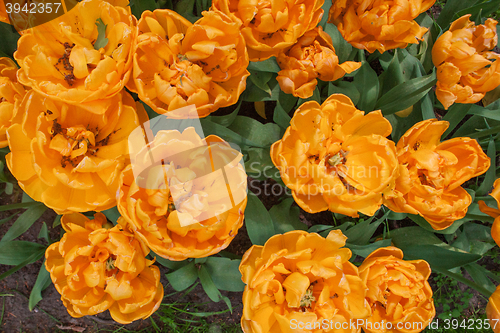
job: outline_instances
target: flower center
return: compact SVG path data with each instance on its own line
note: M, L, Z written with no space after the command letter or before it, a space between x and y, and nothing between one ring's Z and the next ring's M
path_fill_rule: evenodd
M112 134L116 133L117 130L113 132L105 138L97 142L96 143L96 138L99 132L97 126L94 131L88 127L78 126L63 128L54 118L52 128L48 131L51 135L51 141L49 147L54 150L58 151L62 155L61 160L61 165L64 169L68 163L75 167L78 165L85 156L92 156L96 154L100 147L107 145L111 135Z
M65 52L55 65L55 67L60 73L64 75L64 79L71 87L74 83L75 78L76 79L73 72L74 68L70 63L69 59L71 54L71 49L75 46L74 42L71 46L69 43L65 42L64 44Z
M300 300L300 307L311 307L312 303L316 301L315 297L313 295L313 286L311 285L306 291L306 293L302 297Z
M109 271L113 270L115 269L115 265L116 259L114 259L111 257L110 256L106 262L106 270Z

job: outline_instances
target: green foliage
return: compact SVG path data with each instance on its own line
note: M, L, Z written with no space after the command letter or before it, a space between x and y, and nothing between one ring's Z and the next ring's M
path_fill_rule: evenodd
M98 36L94 44L94 48L97 50L106 46L108 42L108 39L104 36L106 36L106 32L107 24L106 26L100 17L99 19L97 19L95 24L96 24L98 31Z
M459 286L457 281L443 274L437 273L433 280L437 284L437 289L434 293L434 301L436 307L442 306L442 313L437 317L441 319L447 319L460 318L464 312L469 306L469 302L473 295L468 290L462 291Z

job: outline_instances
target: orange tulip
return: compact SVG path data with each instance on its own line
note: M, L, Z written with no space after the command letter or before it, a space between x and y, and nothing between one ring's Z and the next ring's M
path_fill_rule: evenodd
M32 90L25 97L19 108L20 120L7 129L8 142L11 151L6 157L7 165L23 190L36 201L40 201L60 214L72 212L98 211L108 209L116 205L116 194L120 172L128 162L128 150L127 139L132 130L140 125L135 108L135 102L128 93L120 93L111 99L110 106L103 115L95 114L79 107L53 101L38 94Z
M212 7L213 9L222 11L241 26L241 31L246 41L250 61L261 61L277 55L294 44L303 34L312 29L318 24L322 17L323 13L322 6L325 0L283 1L273 1L265 0L261 1L251 0L212 0Z
M305 99L312 96L317 83L317 77L323 81L334 81L342 77L347 73L351 73L360 67L362 63L349 61L339 64L339 60L333 47L331 37L327 34L319 27L305 33L292 48L279 54L277 58L278 63L281 69L277 77L281 90L288 94Z
M159 131L153 141L137 150L137 154L131 153L132 164L123 171L120 180L118 209L134 231L153 251L162 257L172 260L206 257L218 253L229 245L243 224L244 212L247 203L246 192L246 174L237 160L241 160L241 155L232 149L220 138L213 136L201 139L192 126L181 132L175 130Z
M441 137L448 127L448 122L429 119L417 123L402 136L397 145L398 155L400 166L400 175L396 182L395 192L385 196L384 204L395 212L404 212L412 214L417 214L425 218L435 230L441 230L447 228L455 221L464 217L471 202L471 198L467 191L461 187L463 183L486 172L490 165L490 160L480 147L476 140L465 137L451 139L440 143Z
M345 95L336 94L330 96L321 106L313 101L302 104L295 113L282 139L274 143L271 148L271 157L273 162L280 171L282 180L292 191L293 197L300 207L311 213L327 210L355 217L358 212L371 216L381 207L383 194L393 190L398 171L395 143L385 138L393 131L389 121L384 118L379 110L364 115L363 111L357 110L351 100Z
M497 22L491 18L486 20L485 24L476 26L469 19L471 14L463 16L452 23L449 30L443 33L436 41L432 50L433 63L437 68L437 81L436 96L447 110L454 103L468 103L473 104L479 101L484 97L485 93L494 89L500 84L500 54L491 51L497 44L497 32L496 28Z
M16 106L20 103L25 94L25 87L18 83L16 75L18 68L16 64L9 58L3 56L0 60L0 148L6 147L8 145L6 132L11 123L12 119L14 115Z
M120 225L113 227L102 213L95 213L93 221L79 213L65 214L61 219L61 224L66 232L59 242L53 243L47 248L45 266L69 314L73 317L78 318L87 315L94 315L109 310L113 320L123 324L128 324L135 320L148 318L158 309L163 298L163 288L160 282L160 269L144 257L149 253L149 249L130 232L122 229Z
M85 103L87 109L93 112L104 112L103 104L110 103L110 98L122 90L129 78L132 65L132 44L136 37L135 19L129 14L129 10L119 6L112 6L107 2L99 0L83 0L72 10L56 19L27 31L18 41L18 49L13 55L21 67L18 74L19 82L52 99L78 105Z
M359 274L368 289L366 298L372 309L372 316L366 320L362 329L367 333L415 333L423 331L429 324L435 315L435 309L432 297L433 293L428 281L431 272L429 264L424 260L403 261L403 251L393 246L377 249L367 257L359 268ZM381 326L382 321L385 325Z
M129 88L138 93L139 97L155 111L163 114L190 105L197 106L197 113L184 115L187 117L204 117L220 108L235 104L246 86L248 59L245 42L237 24L233 22L225 15L219 12L203 12L203 18L192 24L177 13L168 10L145 11L138 24L140 33L138 37L134 59L133 81L129 83Z
M495 291L490 297L488 303L486 307L486 314L489 321L489 323L494 333L500 333L500 323L499 325L500 318L500 286L497 286L497 287Z
M350 1L342 0L340 1L334 1L329 12L329 22L335 24L345 40L358 49L364 49L371 53L377 50L381 53L391 49L400 48L404 48L409 44L414 44L421 40L427 29L419 26L414 19L433 5L436 0L400 0L396 1L388 0L358 0Z
M5 23L10 24L10 20L8 15L7 13L7 9L6 9L4 1L0 1L0 22L4 22Z
M335 324L344 325L347 329L338 329L334 332L354 333L360 331L348 324L368 317L371 313L368 303L365 299L367 288L359 276L357 267L350 263L351 251L344 247L346 238L339 229L331 231L326 239L315 233L296 230L271 237L264 246L253 245L244 255L239 268L246 286L243 295L243 312L241 323L244 333L298 332L297 328L306 328L308 332L332 332Z
M500 246L500 209L496 208L498 209L488 207L484 201L481 200L478 202L480 210L484 213L489 215L494 218L495 218L494 222L492 226L491 233L492 237L498 246ZM500 207L500 178L495 181L493 190L490 194L495 200L497 203L497 207Z

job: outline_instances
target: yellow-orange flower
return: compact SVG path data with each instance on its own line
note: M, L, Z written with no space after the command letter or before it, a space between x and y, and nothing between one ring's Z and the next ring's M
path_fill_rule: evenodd
M500 325L498 324L500 321L500 284L496 289L494 293L490 296L488 303L486 307L486 314L490 324L491 328L492 329L494 333L500 333Z
M299 38L296 44L291 48L285 52L280 53L277 58L278 63L281 69L277 77L280 87L284 92L305 99L312 96L317 83L317 77L323 81L334 81L342 77L347 73L351 73L360 67L361 63L349 61L339 64L339 60L333 47L331 37L320 27L309 31Z
M454 103L469 103L473 104L479 101L484 97L485 93L494 89L500 84L500 54L491 51L497 44L497 21L490 18L486 20L485 24L477 26L469 20L471 14L463 16L452 23L449 30L443 33L435 42L432 51L432 60L437 69L437 79L436 96L447 110Z
M280 172L285 185L291 189L294 198L301 208L311 213L327 210L356 217L358 212L372 216L382 205L382 194L393 190L398 170L398 163L394 143L386 138L393 131L389 121L383 117L380 111L371 112L365 115L363 111L358 110L347 96L339 94L333 94L321 106L314 101L304 103L296 111L282 139L274 143L271 148L271 158Z
M61 298L70 315L77 318L87 315L94 315L109 310L113 320L123 324L128 324L135 320L147 318L158 309L163 298L163 288L160 282L160 270L144 257L149 253L149 249L130 232L125 230L120 226L113 227L102 213L95 213L93 221L79 213L65 214L61 219L62 226L66 232L59 242L53 243L47 248L45 265L57 290L61 294Z
M372 309L372 315L363 324L363 330L368 333L415 333L423 331L429 324L435 315L435 309L432 297L433 293L428 281L431 272L429 264L424 260L403 261L403 253L400 249L391 246L375 250L367 257L359 268L359 274L368 289L366 298ZM390 322L393 329L387 327ZM380 326L383 321L386 325Z
M448 121L438 121L434 118L417 123L402 136L397 145L398 155L400 166L400 175L396 182L395 192L385 196L384 204L395 212L404 212L412 214L417 214L425 218L435 230L441 230L450 226L454 221L464 217L471 202L471 197L461 186L464 182L487 171L490 165L490 160L480 147L476 140L466 137L454 138L440 143L441 135L445 132L449 125Z
M11 151L6 157L7 165L23 190L36 201L40 201L60 214L72 212L98 211L108 209L116 205L116 194L120 172L128 162L128 136L132 130L140 125L135 108L135 102L128 93L121 93L112 98L106 113L99 115L76 106L50 100L32 90L26 94L19 108L20 121L12 125L7 131L8 142Z
M193 24L175 12L168 10L145 11L138 24L140 33L138 37L134 59L133 79L129 84L130 89L137 92L140 98L154 110L162 114L190 105L195 105L198 111L184 117L205 117L219 108L235 104L246 86L246 78L250 75L246 68L249 62L244 40L237 24L233 22L225 15L219 12L203 12L203 17Z
M312 29L318 24L322 17L323 13L322 6L325 0L283 1L285 0L274 1L266 0L262 1L250 0L212 0L212 8L223 12L228 15L231 19L241 25L241 31L246 41L250 61L260 61L265 60L273 56L277 56L280 52L293 45L303 34Z
M297 331L298 323L302 322L302 328L310 327L303 331L320 333L333 331L334 323L347 323L348 329L337 329L336 332L359 332L359 328L354 328L348 323L366 318L372 313L366 300L366 286L359 276L357 267L350 263L351 251L343 247L347 238L338 230L331 231L326 239L317 234L297 230L271 237L263 246L254 245L244 254L240 266L243 281L246 285L243 295L243 310L241 325L245 333L291 332ZM322 329L324 322L332 323L331 329Z
M18 49L13 55L21 67L18 74L19 82L50 98L72 104L86 103L88 109L94 112L102 112L103 98L109 103L109 98L120 92L129 78L132 66L132 48L136 35L135 19L129 14L129 10L119 6L112 6L107 2L99 0L83 0L72 10L56 19L27 31L18 41ZM98 33L105 27L105 33Z
M400 0L396 1L388 0L355 0L351 1L343 0L334 1L329 12L329 22L334 23L347 42L359 49L364 49L371 53L377 50L381 53L391 49L400 48L404 48L409 44L417 43L427 31L427 29L419 26L414 19L433 5L436 0Z
M129 223L136 234L158 255L171 260L183 260L187 258L199 258L215 254L227 247L243 224L243 215L246 205L246 174L238 162L241 158L241 154L237 154L220 138L213 136L201 139L192 126L181 132L175 130L159 131L154 140L137 149L137 154L131 153L132 164L123 171L120 181L118 207L121 214ZM141 140L134 140L136 145Z
M498 209L488 207L485 202L481 200L478 202L480 210L484 213L489 215L495 219L491 229L491 236L498 246L500 246L500 178L495 181L493 190L490 194L495 200L497 204Z
M3 56L0 60L0 148L6 147L8 145L6 133L7 128L11 125L11 122L14 115L16 106L20 103L25 94L25 88L17 82L16 74L18 70L17 65L9 58Z
M7 12L4 1L0 1L0 22L4 22L5 23L10 24L10 20L8 15Z

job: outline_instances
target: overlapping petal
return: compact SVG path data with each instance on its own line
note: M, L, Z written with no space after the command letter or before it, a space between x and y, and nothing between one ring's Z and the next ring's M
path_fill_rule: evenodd
M140 33L138 37L134 58L133 80L129 83L129 88L137 92L140 98L157 112L163 114L190 105L195 105L197 110L196 114L187 114L186 117L205 117L219 108L235 104L246 86L246 78L250 75L246 68L249 62L244 39L240 32L238 24L233 22L221 12L203 12L203 17L193 24L175 12L168 10L156 10L152 12L144 12L138 24Z
M495 181L493 190L490 194L495 200L497 204L497 208L492 208L487 206L483 199L478 202L480 210L484 213L489 215L495 219L492 226L491 231L491 235L494 240L499 247L500 245L500 187L500 178Z
M426 328L435 316L435 309L432 297L433 293L428 281L431 272L429 264L423 260L403 261L403 251L393 246L377 249L367 257L359 268L359 274L368 289L366 298L372 309L372 316L367 319L363 326L363 330L368 333L415 333L420 332ZM412 323L409 330L406 323ZM383 321L387 325L380 325Z
M130 13L130 9L126 9L118 5L114 6L105 1L95 0L84 0L77 4L74 9L54 20L26 31L18 42L18 49L13 55L21 67L18 76L21 83L52 99L71 104L78 104L85 103L87 109L93 112L103 112L102 105L107 102L122 90L129 78L132 67L132 60L133 42L136 37L135 19ZM96 41L107 39L106 45L96 50ZM99 35L98 28L101 21L105 28L105 35Z
M416 124L403 135L397 145L400 173L396 183L395 191L384 196L384 204L394 211L420 215L426 219L434 229L441 230L450 226L454 221L464 217L471 202L471 197L461 186L464 182L487 171L490 165L490 159L484 152L476 140L464 137L454 138L440 143L441 136L448 127L448 122L429 119Z
M18 82L16 74L18 70L17 65L9 58L3 56L0 60L0 148L6 147L8 144L6 132L11 123L15 113L15 111L24 96L26 92L26 88Z
M271 148L271 158L279 170L285 185L291 189L295 200L301 208L311 213L328 210L351 216L358 216L358 212L371 216L381 207L383 194L393 190L398 172L398 163L394 143L386 138L393 131L389 121L384 118L379 110L366 115L355 107L351 100L345 95L336 94L330 96L321 106L316 102L306 102L297 109L291 121L291 125L286 131L282 139L274 143Z
M124 92L114 96L110 101L110 105L103 114L97 114L80 107L50 100L31 90L26 95L19 107L18 115L20 119L7 130L8 143L11 151L6 157L7 165L23 190L36 201L40 201L60 214L71 212L83 212L93 210L104 210L116 206L116 194L120 172L128 162L128 135L139 125L139 121L134 101L128 93Z
M134 231L156 254L171 260L183 260L187 258L199 258L215 254L227 247L243 224L244 211L246 206L246 175L240 164L241 154L237 154L220 138L213 136L201 139L192 126L181 132L177 130L159 131L153 141L141 148L133 158L133 163L123 171L120 181L118 209Z
M293 323L302 322L302 327L308 325L315 328L314 333L330 332L330 329L323 329L325 322L348 323L367 318L371 313L366 297L366 287L359 275L357 267L350 263L351 251L344 247L346 238L339 230L331 231L326 239L317 234L297 230L271 237L263 246L254 245L244 255L240 265L241 278L246 285L243 295L243 312L241 323L244 333L293 332ZM359 331L357 327L347 324L347 329L335 331L355 333Z
M305 33L292 48L278 55L277 60L281 70L278 74L277 78L281 89L286 93L305 99L312 96L317 83L317 78L324 81L334 81L342 77L347 73L351 73L360 67L361 63L350 61L339 64L339 60L333 47L331 37L323 31L321 26Z
M485 24L476 26L470 19L471 14L463 16L452 23L449 30L443 33L436 41L432 50L432 56L433 62L437 69L437 77L436 96L447 110L453 103L469 103L473 104L479 101L484 97L485 93L494 89L500 84L500 54L491 51L497 44L497 32L496 28L497 22L491 18L486 20Z
M53 243L47 248L45 266L70 315L77 318L87 315L94 315L108 310L115 321L124 324L128 324L135 320L147 318L158 309L163 298L163 287L160 281L160 270L144 257L149 253L149 249L132 234L118 226L113 227L102 213L95 213L93 221L79 213L65 214L61 219L61 223L66 232L59 242Z
M355 0L351 1L343 0L335 1L334 0L329 12L329 22L335 24L343 36L345 40L358 49L364 49L371 53L377 50L381 53L391 49L400 48L404 48L409 44L419 43L418 42L428 30L420 26L413 20L428 9L434 4L435 0Z
M487 304L486 309L486 314L488 319L490 323L490 325L494 333L499 333L500 331L500 325L497 324L500 320L500 286L497 286L496 290L495 291L490 297Z
M319 23L323 14L322 6L325 0L284 1L284 0L273 1L265 0L263 1L249 0L240 1L236 0L215 0L211 2L213 9L221 11L227 15L241 26L241 31L246 41L249 56L251 61L261 61L277 55L294 44L303 34L312 29Z

